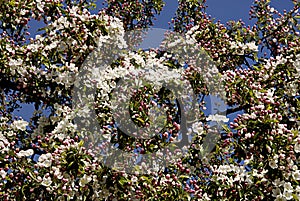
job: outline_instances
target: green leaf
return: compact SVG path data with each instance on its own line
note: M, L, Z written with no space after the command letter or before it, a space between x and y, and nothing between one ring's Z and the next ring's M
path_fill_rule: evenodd
M146 122L142 119L142 118L138 117L139 118L135 118L143 124Z
M179 179L188 179L191 178L187 175L181 175L180 174Z
M227 125L223 124L222 123L222 128L227 132L228 132L229 134L230 130Z
M118 181L120 185L124 186L125 183L127 183L127 179L126 179L123 177Z
M82 139L79 143L79 147L82 147L84 143L84 141Z
M68 168L70 168L74 163L74 161L73 161L68 164Z

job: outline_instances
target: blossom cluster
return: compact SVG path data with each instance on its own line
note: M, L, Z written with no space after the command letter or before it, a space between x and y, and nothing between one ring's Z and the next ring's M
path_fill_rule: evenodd
M300 168L299 77L300 69L299 2L293 1L294 9L281 13L270 6L268 0L255 1L249 13L256 25L249 27L241 21L229 21L227 26L215 21L205 13L205 1L179 1L179 7L173 20L174 30L180 32L185 38L186 44L171 34L165 44L173 53L155 50L118 52L117 49L129 48L131 44L126 42L126 30L151 25L155 12L159 14L163 5L162 0L144 1L107 1L107 7L92 15L93 2L88 1L32 0L24 1L14 0L0 3L0 103L0 200L9 200L157 200L300 200ZM117 83L123 77L136 88L130 87L133 95L129 101L129 119L139 126L150 128L153 122L162 122L166 129L154 131L152 138L145 140L133 137L146 137L137 132L128 137L117 125L114 114L125 115L118 110L121 102L128 99L129 93ZM199 104L187 104L187 108L198 112L183 119L173 93L160 87L166 82L186 86L190 84ZM133 159L117 164L121 167L136 164L135 170L130 173L106 166L104 161L108 148L124 150ZM91 133L79 129L92 122L78 122L76 118L87 119L91 118L89 111L91 106L96 110L95 120L100 126L101 140L95 138L96 144L91 144ZM84 93L87 87L95 87L96 94L82 98L92 100L94 104L74 106L73 88L83 83L86 87L76 92ZM205 114L210 105L206 101L208 95L219 96L225 100L228 106L226 114ZM15 112L22 109L21 104L31 103L35 110L30 119L18 117ZM171 146L180 140L189 142L184 154ZM43 26L38 33L29 33L30 20L38 22ZM137 75L151 81L155 87L133 80ZM152 159L154 172L140 156L147 154ZM160 159L166 159L172 162L165 168L153 163ZM199 59L196 49L207 52L209 61ZM213 139L215 133L218 142L212 147L204 140ZM101 72L93 72L93 64L101 64ZM113 99L118 87L122 93L117 100ZM171 145L163 154L157 150ZM222 133L213 132L215 127L221 127ZM212 126L211 121L223 122ZM96 51L93 57L88 57L92 51ZM142 70L146 66L151 67L149 71ZM86 77L79 74L85 69ZM159 118L152 118L153 114L158 114ZM81 75L81 83L76 80ZM218 88L213 93L210 88ZM210 154L204 154L208 149Z

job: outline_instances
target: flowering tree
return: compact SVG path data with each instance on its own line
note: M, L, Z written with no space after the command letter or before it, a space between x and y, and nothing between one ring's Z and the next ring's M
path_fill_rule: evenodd
M300 200L300 171L299 166L300 154L299 94L300 52L298 0L293 0L294 8L288 12L280 13L270 6L270 0L256 0L250 11L250 18L255 20L255 25L246 27L242 21L231 21L226 25L216 22L205 13L205 1L179 1L179 6L173 21L173 30L194 41L195 47L205 50L218 69L217 75L226 92L227 115L240 112L232 122L222 127L221 138L207 157L199 157L203 151L203 141L212 127L209 121L220 116L206 116L204 111L207 105L204 97L210 94L207 83L194 63L181 63L166 52L156 50L142 51L129 51L111 63L97 89L97 95L94 99L98 122L101 127L101 133L111 135L110 142L121 149L142 154L156 151L160 148L172 144L182 130L193 134L193 139L186 154L164 168L144 174L116 170L105 165L87 144L87 136L78 129L79 125L74 121L75 111L72 91L76 82L76 77L82 69L88 56L93 51L108 44L112 47L119 47L125 45L124 32L140 28L146 28L152 25L155 15L159 14L164 4L161 0L150 1L121 1L107 0L97 14L91 14L96 5L93 1L62 1L54 0L42 1L36 0L14 1L0 2L0 77L1 94L0 117L0 198L6 200L188 200ZM150 105L155 105L165 109L168 118L164 121L165 130L147 141L137 139L119 130L112 114L112 90L121 76L130 68L138 69L146 63L154 63L162 69L166 66L179 72L189 81L201 104L194 109L199 111L196 122L186 123L184 128L179 126L182 119L175 99L170 91L166 89L156 90L148 84L136 91L129 103L131 119L138 125L147 127L152 121L148 117ZM20 108L23 103L33 104L35 109L29 122L15 116L14 112ZM39 21L42 28L38 35L32 36L28 33L30 21ZM86 115L83 108L80 116Z

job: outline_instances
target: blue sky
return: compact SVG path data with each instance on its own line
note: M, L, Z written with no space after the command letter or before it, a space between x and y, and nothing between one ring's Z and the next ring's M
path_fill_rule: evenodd
M237 20L241 19L248 25L252 25L254 21L249 21L249 14L250 7L255 0L207 0L206 3L208 7L206 11L210 15L220 21L224 24L229 20ZM155 28L168 28L168 24L167 24L174 15L176 11L178 4L176 0L165 0L166 5L155 23ZM278 10L282 12L284 9L289 10L294 6L290 0L271 0L271 6Z

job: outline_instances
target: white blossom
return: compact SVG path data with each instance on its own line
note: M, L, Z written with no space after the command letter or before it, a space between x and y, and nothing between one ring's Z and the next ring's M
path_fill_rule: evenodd
M298 54L297 56L296 54L296 59L294 63L294 67L296 68L298 74L297 77L299 77L300 73L300 54Z
M229 121L229 117L228 119L225 115L213 114L215 115L209 115L207 119L207 120L211 121L215 121L220 122L220 121L224 122L228 122Z
M195 122L194 124L193 122L192 129L195 133L199 134L203 133L204 128L203 130L203 124L200 122Z
M49 176L44 176L41 184L44 186L50 186L52 183L51 177Z
M296 170L292 171L292 176L294 180L300 181L300 170Z
M277 196L275 200L276 201L286 201L287 199L283 196L285 195L280 194L278 195Z
M294 149L295 153L300 153L300 143L296 142L294 146Z
M17 59L11 59L9 62L9 66L14 67L21 66L23 64L23 60L19 58Z
M281 194L281 192L280 188L276 187L275 189L272 189L272 196L275 197L276 197Z
M258 47L253 40L253 42L251 42L244 44L238 41L238 42L229 41L230 47L230 48L234 50L235 53L239 55L243 55L244 54L246 50L254 51L256 52L258 51Z
M26 130L26 126L28 126L28 122L23 120L17 120L12 123L12 128L16 130L26 131L24 130Z
M284 190L284 191L293 192L293 187L290 182L286 182L283 184Z
M7 173L6 171L2 170L0 171L0 175L2 178L3 179L6 177Z
M254 51L258 51L258 46L254 44L256 43L254 42L249 42L251 43L246 43L245 45L249 50Z
M269 166L273 169L274 169L278 168L277 161L275 160L270 160L269 162Z
M24 156L27 157L28 157L34 154L34 151L31 149L27 149L29 150L21 150L18 154L17 152L17 156L20 158Z
M292 192L284 190L283 195L286 200L292 200L293 199L293 195Z
M81 178L80 179L79 184L80 186L84 186L92 180L92 177L88 176L86 174Z
M48 154L43 154L39 157L38 161L38 165L41 167L50 167L52 163L52 157L51 153L46 153Z
M63 177L62 173L61 173L59 168L55 167L52 167L53 172L54 171L53 175L59 179L62 179Z

